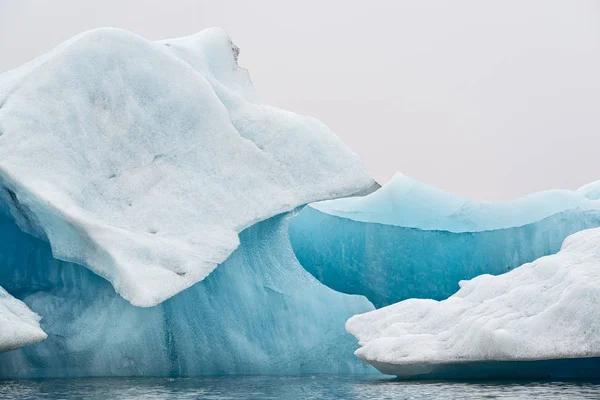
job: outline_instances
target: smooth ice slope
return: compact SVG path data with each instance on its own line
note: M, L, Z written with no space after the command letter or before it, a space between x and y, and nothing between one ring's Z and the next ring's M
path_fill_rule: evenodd
M600 186L597 182L583 187L579 191L561 190L553 190L531 194L515 200L487 202L475 201L459 197L419 182L405 175L397 173L390 182L369 196L344 198L319 202L311 205L315 209L328 214L363 222L376 223L428 230L442 230L456 233L495 230L522 226L537 222L552 215L571 209L592 210L600 210L600 202L593 202L595 192Z
M501 375L508 376L513 368L513 375L540 377L558 367L558 377L570 373L563 366L570 361L573 375L579 364L586 366L581 374L589 377L591 371L600 374L600 312L597 307L600 300L600 228L575 233L566 239L559 254L544 257L499 276L483 275L469 281L461 281L461 288L454 296L442 301L412 299L352 318L346 324L347 329L358 338L361 347L355 354L384 373L407 377L420 377L431 378L449 376L468 378L481 366L493 372L497 361L510 362ZM556 360L535 363L536 360ZM520 367L528 364L532 369ZM541 367L546 371L535 371Z
M0 354L0 378L16 377L131 376L181 376L235 374L365 373L371 368L355 357L356 340L344 330L344 322L353 315L373 310L373 306L363 297L341 294L324 286L305 271L297 261L290 246L287 231L288 216L281 215L254 225L240 233L241 244L226 261L204 280L155 307L143 308L133 306L118 295L107 281L83 267L52 258L49 245L45 242L23 233L7 219L0 218L0 249L6 260L0 267L0 281L9 282L6 289L22 300L34 311L43 316L41 325L49 337L40 343ZM18 240L7 241L8 236Z
M346 195L368 188L373 183L359 160L319 121L264 105L257 98L246 71L237 67L237 49L222 30L212 28L190 37L154 43L123 30L100 29L81 34L57 47L50 53L18 69L0 75L0 211L16 222L22 230L50 243L55 258L81 264L109 281L118 293L136 306L153 306L202 280L239 245L238 232L253 224L311 201Z
M398 173L394 179L377 191L365 197L352 197L311 204L291 221L290 236L294 250L301 264L312 274L329 287L346 293L366 295L378 308L409 298L422 298L445 299L457 290L459 281L486 273L499 274L548 254L556 253L565 237L580 230L600 226L600 201L595 200L594 190L598 185L593 183L577 191L558 190L536 193L513 201L477 202L461 198L418 182Z
M48 337L42 330L39 325L40 317L29 309L24 303L16 299L9 294L0 286L0 352L8 351L40 341Z

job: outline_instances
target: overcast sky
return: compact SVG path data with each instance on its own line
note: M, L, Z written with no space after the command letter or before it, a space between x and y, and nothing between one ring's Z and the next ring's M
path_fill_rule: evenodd
M255 86L266 103L321 119L359 155L376 179L384 184L397 170L457 194L479 199L502 199L550 188L576 188L600 177L600 1L568 0L482 0L344 1L305 0L201 1L184 0L152 1L106 0L94 2L74 0L0 0L0 71L11 69L47 51L57 44L82 31L103 26L121 27L153 40L181 36L214 26L224 27L241 50L240 64L249 70Z

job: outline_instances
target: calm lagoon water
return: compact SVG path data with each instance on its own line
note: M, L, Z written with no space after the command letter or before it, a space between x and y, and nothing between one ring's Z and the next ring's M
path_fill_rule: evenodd
M151 399L322 399L545 399L600 399L600 382L460 382L413 382L399 381L378 376L318 375L289 377L269 376L190 378L173 379L167 378L110 378L27 380L0 381L0 399L94 399Z

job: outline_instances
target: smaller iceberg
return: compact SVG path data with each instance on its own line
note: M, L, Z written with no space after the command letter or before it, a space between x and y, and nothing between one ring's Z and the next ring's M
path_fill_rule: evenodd
M41 329L39 323L41 318L37 314L33 312L21 301L13 297L0 286L0 352L10 351L18 348L24 346L42 341L47 337L46 333Z
M482 202L465 199L424 184L401 174L396 174L392 180L380 189L364 197L350 197L314 203L304 209L290 224L290 239L298 260L310 273L326 285L343 293L364 295L378 308L411 298L445 299L458 290L458 281L484 274L500 274L543 256L556 253L566 237L575 232L600 226L600 182L587 185L577 191L565 190L553 190L536 193L508 201Z
M406 378L444 379L449 378L590 378L600 376L600 313L597 308L600 301L600 228L575 233L565 240L561 250L556 254L544 257L498 276L484 275L460 283L461 289L445 301L411 299L348 319L346 329L359 339L360 348L355 354L384 373Z
M112 376L165 376L174 377L220 375L347 373L370 373L372 368L355 357L356 340L344 330L344 322L353 315L375 309L364 297L341 294L324 286L305 271L295 258L287 234L289 214L283 214L255 224L240 233L240 246L204 280L160 304L149 308L135 307L116 293L110 283L84 267L52 258L50 244L22 232L13 224L0 222L0 252L11 264L0 266L0 282L6 282L5 289L43 317L41 326L49 336L42 342L0 354L0 379ZM0 310L0 332L5 327Z

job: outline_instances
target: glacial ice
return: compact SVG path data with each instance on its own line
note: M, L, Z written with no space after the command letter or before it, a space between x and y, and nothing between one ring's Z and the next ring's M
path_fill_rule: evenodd
M352 194L373 184L358 158L319 121L262 104L257 98L246 71L236 66L237 50L223 30L210 29L185 38L154 43L126 31L105 28L86 32L64 43L46 55L0 77L0 209L27 232L50 243L55 258L83 265L108 280L119 294L136 306L153 306L202 280L239 245L238 233L253 224L312 201Z
M372 368L355 357L356 340L344 330L345 321L353 315L375 309L364 297L341 294L324 286L304 270L293 254L287 233L288 215L284 214L253 225L240 234L241 244L226 261L217 267L207 278L157 306L149 308L135 307L118 295L107 281L82 266L54 259L46 242L23 233L11 221L0 219L0 249L6 258L0 269L0 281L8 282L7 289L43 317L41 324L49 337L40 343L0 354L0 378L100 376L183 376L243 374L366 373Z
M499 276L483 275L462 283L460 290L448 299L442 301L411 299L351 318L346 325L347 330L358 338L361 347L355 354L384 373L407 378L493 378L504 377L555 378L596 377L600 375L600 319L597 312L600 299L600 227L576 233L566 238L559 253L543 257Z
M287 228L289 213L308 202L353 194L374 184L358 158L319 121L261 104L246 72L237 66L238 50L222 30L210 29L189 37L153 43L120 29L100 29L81 34L21 68L0 75L0 285L42 317L40 326L49 335L45 341L0 354L0 377L155 375L174 376L226 374L284 374L330 372L363 372L370 369L352 355L357 343L342 328L347 317L374 309L366 298L337 293L314 279L298 263L290 246ZM0 323L0 334L16 340L11 327Z
M479 202L461 198L418 182L402 174L397 174L390 182L377 191L365 197L353 197L319 202L306 207L290 223L290 237L294 251L303 267L329 287L345 293L365 295L377 308L410 298L445 299L457 290L459 281L483 274L500 274L545 255L556 253L566 236L581 230L600 226L600 203L595 196L599 184L590 184L577 191L555 190L536 193L511 201Z
M0 286L0 352L4 352L41 341L48 336L42 330L39 325L40 317L29 309L22 301L16 299L9 294Z

